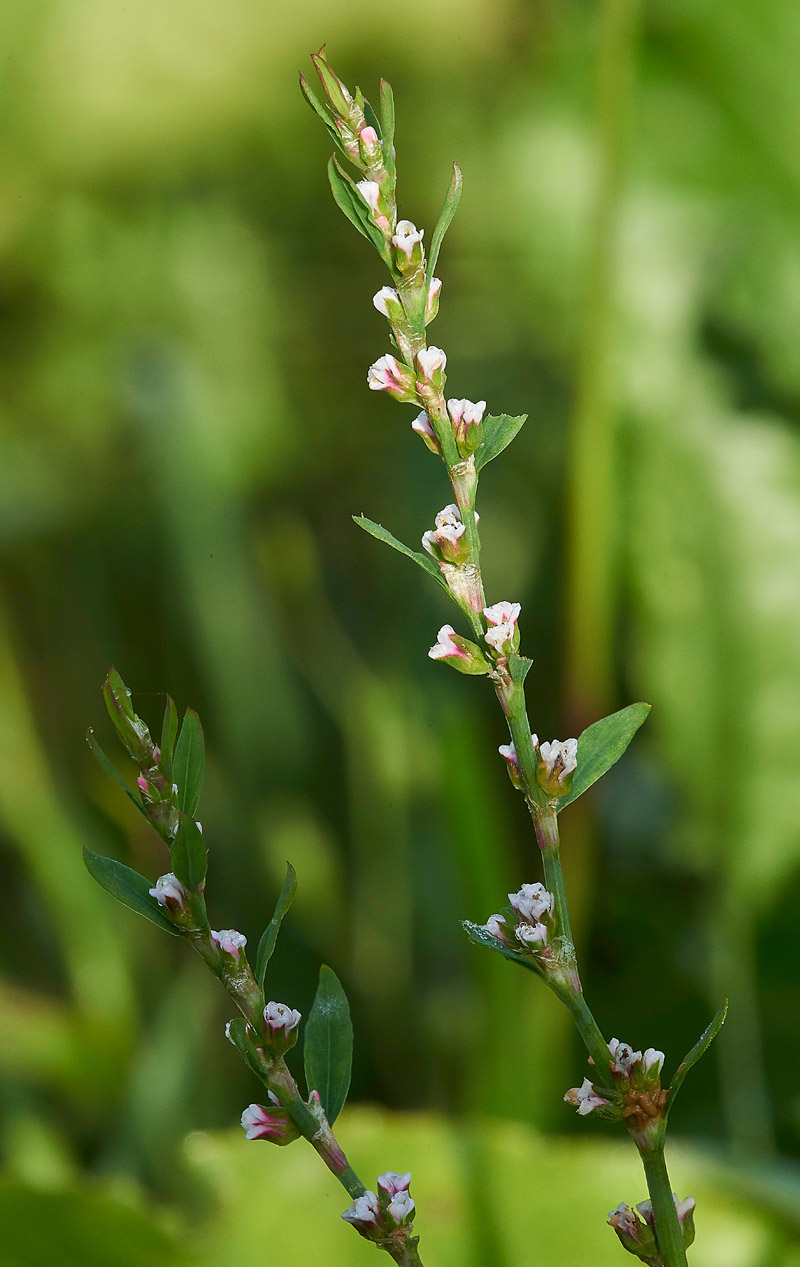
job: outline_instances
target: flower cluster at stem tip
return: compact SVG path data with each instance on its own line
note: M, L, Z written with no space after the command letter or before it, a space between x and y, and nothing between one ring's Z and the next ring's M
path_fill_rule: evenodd
M563 1099L575 1107L579 1115L595 1114L607 1120L625 1120L632 1131L646 1130L647 1126L659 1120L667 1098L667 1092L661 1088L660 1076L665 1054L653 1047L641 1052L614 1037L608 1044L610 1057L607 1070L597 1072L593 1081L585 1077L580 1087L568 1089Z
M415 1204L409 1193L411 1173L386 1172L377 1178L377 1193L369 1190L354 1200L341 1217L352 1225L364 1238L377 1242L384 1241L395 1233L409 1231L414 1219Z

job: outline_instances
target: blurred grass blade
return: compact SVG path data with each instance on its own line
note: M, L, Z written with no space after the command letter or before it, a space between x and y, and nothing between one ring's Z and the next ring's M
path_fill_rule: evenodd
M435 561L428 555L414 551L395 538L389 531L373 521L362 516L353 516L354 522L365 531L378 540L383 542L413 561L431 576L449 593L446 583Z
M158 903L149 893L151 882L132 869L117 861L94 853L87 848L83 849L83 858L88 871L103 888L129 909L141 915L158 927L174 935L181 936L180 931L167 919Z
M429 256L426 271L426 285L428 288L433 277L440 249L446 232L454 216L459 204L461 196L463 179L461 170L457 164L453 162L453 173L450 185L445 200L444 206L432 236Z
M203 730L199 717L195 710L187 708L181 728L174 754L172 778L178 789L178 809L193 817L197 809L201 791L205 765L205 750Z
M274 951L281 924L293 901L297 890L297 875L291 863L287 862L287 872L272 917L259 942L256 964L256 979L263 991L266 971L270 959Z
M86 739L92 753L100 767L126 795L146 819L148 818L147 812L141 800L100 747L95 738L91 727L87 732Z
M181 813L179 828L171 852L172 871L190 892L200 892L207 869L207 854L200 829L190 814Z
M697 1042L691 1049L679 1066L673 1078L668 1091L668 1097L663 1117L666 1121L675 1098L688 1072L703 1056L721 1029L726 1019L728 1008L728 1000L725 996L715 1016Z
M162 728L160 748L161 758L161 767L167 779L171 780L175 745L178 729L178 715L176 706L171 696L167 696Z
M513 440L527 419L527 415L512 417L507 415L487 416L483 421L483 438L481 444L475 453L475 460L476 470L480 471L482 467L499 455Z
M573 802L606 773L622 756L636 733L648 716L651 706L639 701L595 723L582 732L578 740L577 767L570 792L558 801L558 811Z
M314 1090L318 1091L329 1123L333 1124L346 1100L350 1084L352 1067L353 1031L347 997L336 975L326 964L320 970L319 985L305 1030L304 1049L304 1062L309 1095Z

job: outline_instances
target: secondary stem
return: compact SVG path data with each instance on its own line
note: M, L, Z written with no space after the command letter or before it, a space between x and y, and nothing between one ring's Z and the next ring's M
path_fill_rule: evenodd
M637 1144L644 1169L653 1210L658 1247L665 1267L687 1267L686 1253L665 1160L663 1136L659 1134L658 1140L653 1146L645 1147L637 1140Z

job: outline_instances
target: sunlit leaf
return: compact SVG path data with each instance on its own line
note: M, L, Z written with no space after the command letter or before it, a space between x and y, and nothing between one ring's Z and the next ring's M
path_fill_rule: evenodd
M432 236L426 271L426 285L429 286L433 277L440 249L446 232L457 210L461 196L463 179L461 170L457 164L453 162L453 172L443 208Z
M95 880L108 892L129 909L141 915L160 928L174 935L181 935L179 930L168 920L159 904L150 894L151 881L125 865L113 859L104 857L84 848L83 856L86 867Z
M621 757L650 712L650 704L640 702L631 705L595 723L582 732L578 740L577 767L570 792L558 801L559 811L573 802L606 773Z
M514 417L506 415L486 416L483 421L482 443L475 453L475 464L478 471L489 462L498 456L513 440L527 419L527 414Z
M362 516L353 516L354 522L364 530L378 540L383 542L413 561L431 576L449 593L446 583L434 559L429 555L411 550L380 525Z

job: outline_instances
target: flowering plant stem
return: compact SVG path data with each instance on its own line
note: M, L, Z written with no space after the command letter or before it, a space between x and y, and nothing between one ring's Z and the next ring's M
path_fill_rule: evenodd
M664 1130L659 1128L656 1140L651 1144L644 1144L636 1140L645 1174L653 1210L659 1251L664 1267L687 1267L687 1258L664 1155Z

